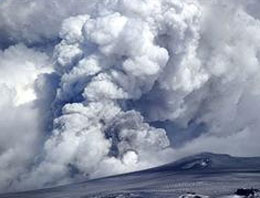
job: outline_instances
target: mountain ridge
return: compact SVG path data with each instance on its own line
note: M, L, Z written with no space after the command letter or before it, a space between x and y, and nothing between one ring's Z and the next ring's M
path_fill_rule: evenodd
M227 194L231 194L239 188L255 188L260 189L260 157L235 157L225 154L219 154L205 152L183 158L174 162L161 166L145 170L118 175L91 180L55 187L30 191L4 194L0 195L0 198L62 198L66 197L81 198L127 198L136 197L143 198L178 197L188 192L197 192L204 195L218 197Z

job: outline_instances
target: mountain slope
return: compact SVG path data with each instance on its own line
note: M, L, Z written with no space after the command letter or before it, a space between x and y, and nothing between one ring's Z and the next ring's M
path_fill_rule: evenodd
M115 198L134 197L138 198L169 197L178 197L188 192L194 192L212 197L219 197L233 194L237 188L260 188L260 157L245 158L239 157L232 157L228 155L224 155L208 153L204 153L189 157L188 157L166 165L159 167L137 172L115 176L87 181L80 183L52 188L25 192L6 194L0 195L0 198L65 198L95 198Z

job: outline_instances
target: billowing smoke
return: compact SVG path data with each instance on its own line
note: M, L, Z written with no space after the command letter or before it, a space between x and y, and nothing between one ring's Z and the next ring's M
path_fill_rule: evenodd
M258 114L260 110L260 25L258 9L260 4L257 0L238 1L169 0L106 0L98 1L64 0L12 0L0 2L0 81L0 114L0 188L9 191L44 187L148 168L165 163L195 152L209 151L248 156L259 155L260 121Z

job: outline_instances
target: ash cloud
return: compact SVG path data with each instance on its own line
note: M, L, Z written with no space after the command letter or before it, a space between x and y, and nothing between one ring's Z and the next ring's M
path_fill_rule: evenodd
M188 0L184 1L162 0L136 0L78 1L68 0L64 2L52 0L11 0L0 2L0 46L0 91L2 96L0 100L0 119L0 188L4 191L23 190L50 186L153 167L195 152L209 151L248 156L259 155L259 95L260 21L256 8L260 6L259 1L218 1Z

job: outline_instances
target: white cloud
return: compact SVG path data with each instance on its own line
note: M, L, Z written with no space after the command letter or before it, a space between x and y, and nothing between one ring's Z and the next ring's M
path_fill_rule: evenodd
M45 73L50 72L48 57L44 53L38 52L28 48L21 44L18 44L10 47L4 51L0 51L0 115L0 162L0 189L3 190L10 186L14 179L18 178L20 174L24 173L38 149L42 136L40 133L41 124L39 123L42 119L39 115L40 109L36 106L34 104L35 99L37 98L34 86L38 75Z

